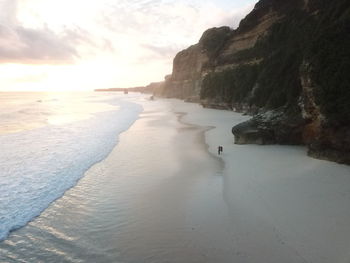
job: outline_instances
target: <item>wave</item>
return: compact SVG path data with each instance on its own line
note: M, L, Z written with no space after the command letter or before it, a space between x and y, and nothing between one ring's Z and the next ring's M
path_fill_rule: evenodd
M69 188L73 187L89 168L96 163L104 160L117 143L119 134L128 129L137 118L142 109L141 105L115 98L113 104L119 107L118 110L97 113L91 118L59 126L51 125L32 130L9 134L1 135L0 140L1 149L0 156L0 208L0 240L5 239L10 232L23 226L37 216L55 200L63 195Z

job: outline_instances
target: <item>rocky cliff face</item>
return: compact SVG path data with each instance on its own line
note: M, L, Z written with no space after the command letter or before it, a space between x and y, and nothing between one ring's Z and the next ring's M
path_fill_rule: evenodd
M252 120L232 129L238 143L268 143L305 144L309 146L309 153L313 156L350 164L350 2L346 0L329 1L323 0L260 0L250 14L243 19L236 30L224 27L210 29L205 32L198 43L179 53L174 59L172 75L168 76L162 88L162 95L193 101L197 101L207 107L236 110L254 114Z

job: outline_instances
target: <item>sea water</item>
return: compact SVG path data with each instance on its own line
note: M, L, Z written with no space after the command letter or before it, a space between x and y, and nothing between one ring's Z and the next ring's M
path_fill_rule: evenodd
M19 228L37 216L55 200L59 198L80 179L91 166L104 159L118 142L118 135L129 128L142 110L142 106L127 99L136 95L124 95L113 93L90 93L0 93L0 241L6 238L10 231Z
M169 101L164 99L149 100L144 97L133 101L141 104L144 109L134 124L125 132L120 134L118 144L104 160L92 166L77 183L33 220L24 227L14 232L0 244L0 262L8 263L27 262L107 263L146 262L160 263L197 262L207 263L215 262L230 263L236 252L232 235L230 218L223 199L221 174L222 164L219 160L208 153L204 141L204 132L207 128L188 125L178 121L183 114L174 111Z

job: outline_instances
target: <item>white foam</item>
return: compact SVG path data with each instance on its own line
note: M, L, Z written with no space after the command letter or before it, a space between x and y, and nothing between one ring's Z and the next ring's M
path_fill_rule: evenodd
M60 197L80 179L88 168L106 157L117 143L118 135L129 128L143 108L139 105L113 96L113 105L119 106L112 110L91 114L90 118L76 121L61 125L48 125L40 128L14 133L0 135L0 240L5 239L9 232L24 225L29 221L40 214L51 202ZM96 100L91 100L91 103L96 103Z

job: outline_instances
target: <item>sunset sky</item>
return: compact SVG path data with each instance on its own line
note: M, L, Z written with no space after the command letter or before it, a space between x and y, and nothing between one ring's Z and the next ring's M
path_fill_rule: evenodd
M177 52L197 42L204 30L211 27L225 25L235 28L239 22L253 7L256 0L225 0L215 1L183 0L0 0L0 91L46 91L89 90L97 88L126 87L145 85L152 81L161 81L166 74L171 73L173 58Z

